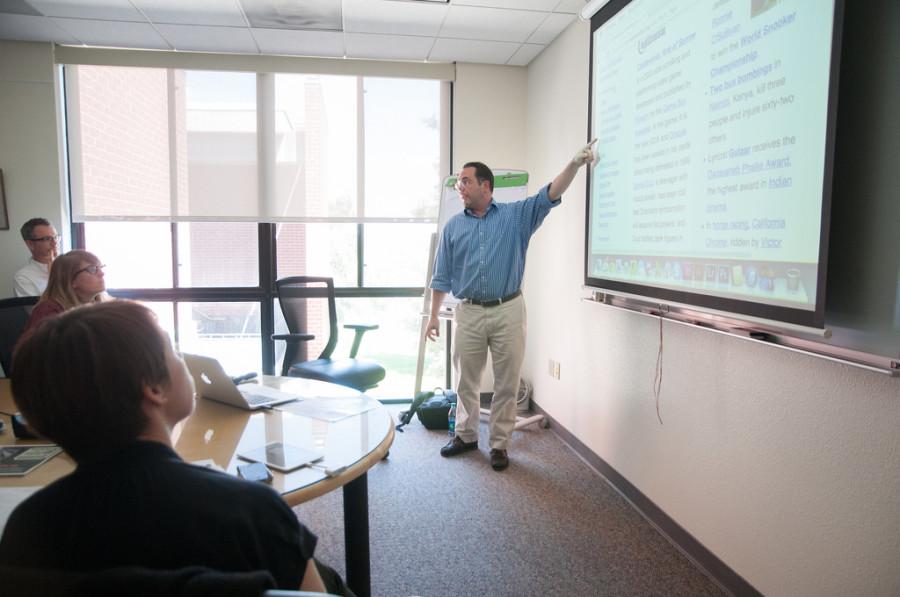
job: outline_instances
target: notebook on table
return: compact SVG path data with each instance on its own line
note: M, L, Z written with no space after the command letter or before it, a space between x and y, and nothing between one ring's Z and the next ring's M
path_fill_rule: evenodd
M256 384L236 385L231 377L227 375L221 365L215 358L192 354L182 354L185 362L194 380L196 392L199 396L247 410L255 410L267 408L277 405L298 400L298 395Z

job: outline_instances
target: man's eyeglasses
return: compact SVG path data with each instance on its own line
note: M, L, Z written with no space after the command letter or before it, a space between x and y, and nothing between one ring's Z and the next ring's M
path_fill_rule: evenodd
M59 243L61 239L61 235L57 235L53 236L47 236L28 239L31 241L34 242L49 242L53 241L54 242Z
M81 269L75 272L75 277L81 273L86 272L92 275L96 275L100 272L106 267L105 264L101 264L97 265L91 265Z
M477 187L481 185L486 179L480 179L476 176L475 178L471 178L465 177L457 179L457 180L454 186L458 190L460 190L473 185Z

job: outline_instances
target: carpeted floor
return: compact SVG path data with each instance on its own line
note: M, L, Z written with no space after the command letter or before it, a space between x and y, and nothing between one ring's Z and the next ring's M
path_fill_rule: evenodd
M450 597L653 595L682 596L724 595L722 590L690 562L552 432L535 426L514 433L509 450L511 466L498 474L488 463L487 424L482 416L480 449L450 459L439 456L439 449L448 439L446 432L427 431L416 418L395 439L388 458L369 470L369 485L372 593L374 597ZM336 491L295 508L296 513L320 538L317 557L344 573L342 494ZM395 417L405 405L390 405Z

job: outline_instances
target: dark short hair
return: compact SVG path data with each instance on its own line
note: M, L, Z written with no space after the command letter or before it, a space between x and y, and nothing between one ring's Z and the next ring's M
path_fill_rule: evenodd
M482 162L468 162L464 164L463 169L470 167L474 168L476 180L480 183L484 181L488 181L490 190L493 192L494 188L494 175L490 168Z
M160 334L154 313L139 303L121 300L76 308L44 322L17 347L12 371L11 386L14 399L29 425L45 437L58 443L78 461L89 460L117 450L132 442L145 430L147 422L142 406L144 386L168 385L170 379L166 361L166 339Z
M20 230L23 240L27 241L32 239L34 229L38 226L52 226L51 222L44 218L31 218L23 224Z

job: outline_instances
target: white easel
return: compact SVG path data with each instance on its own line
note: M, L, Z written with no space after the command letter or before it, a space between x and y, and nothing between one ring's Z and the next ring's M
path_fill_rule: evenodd
M430 285L438 241L443 228L452 216L462 211L462 204L455 189L457 176L449 176L443 180L437 231L431 235L426 272L425 289L420 317L420 328L415 383L413 397L421 391L424 371L425 343L425 333L430 317L430 309L432 293ZM528 173L520 170L494 170L494 199L499 202L510 202L527 198ZM452 322L457 301L449 292L438 314L441 319ZM536 423L546 423L543 414L524 417L517 415L514 430ZM481 414L489 414L491 409L481 408ZM450 342L448 337L448 350L450 350Z

